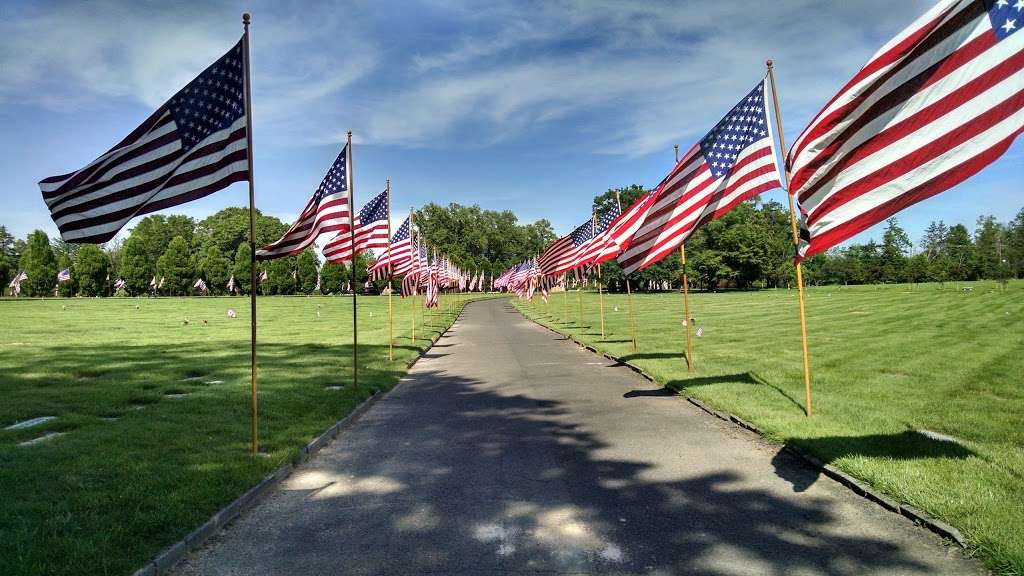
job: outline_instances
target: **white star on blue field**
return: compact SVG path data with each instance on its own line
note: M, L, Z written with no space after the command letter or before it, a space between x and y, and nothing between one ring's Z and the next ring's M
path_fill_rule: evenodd
M852 0L848 2L781 0L774 2L591 0L481 3L476 1L424 0L399 3L363 2L195 2L190 5L108 1L93 3L0 1L0 143L1 223L19 238L37 227L57 236L36 184L41 178L81 168L118 142L159 106L239 40L242 11L251 11L256 195L258 208L289 222L297 216L341 150L347 129L353 130L356 203L360 207L392 179L396 226L411 206L453 202L514 211L524 222L546 217L562 235L588 217L593 196L628 184L655 186L673 166L673 143L688 151L765 74L765 59L774 58L788 142L877 49L929 8L932 1ZM1016 176L1024 148L1017 142L1005 156L964 184L897 215L915 241L932 219L973 226L981 214L1008 222L1024 205ZM170 211L201 218L227 206L246 205L246 185L238 185ZM1001 37L1024 27L1024 0L992 0L987 5ZM877 226L852 239L860 243L881 235ZM785 202L778 190L764 197Z

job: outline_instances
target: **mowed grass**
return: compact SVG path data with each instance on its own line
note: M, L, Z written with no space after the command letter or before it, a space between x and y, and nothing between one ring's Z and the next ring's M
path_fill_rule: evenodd
M412 304L395 296L395 361L388 361L386 297L359 297L359 390L352 388L352 309L349 297L272 297L258 299L258 326L261 456L250 456L249 303L248 298L0 300L0 558L0 574L11 575L129 574L164 548L177 541L276 468L297 457L304 445L376 391L394 386L410 361L455 319L442 301L441 311L417 320L417 341L411 341ZM15 422L42 416L56 416L55 421L23 430L2 430ZM26 447L18 444L54 431L64 434ZM227 317L229 307L238 311L235 320Z
M982 559L998 573L1024 574L1024 282L1016 281L1002 292L994 282L936 285L902 285L810 288L806 296L812 382L813 417L805 417L797 295L795 290L690 294L691 314L704 336L694 339L695 375L686 371L682 294L634 295L638 348L634 353L629 340L628 307L626 295L604 295L606 337L600 335L598 294L583 293L584 321L580 326L577 293L553 293L550 304L517 302L521 310L538 321L636 365L661 382L758 425L770 438L799 446L893 496L959 528ZM917 433L922 429L958 438L960 443L936 440Z

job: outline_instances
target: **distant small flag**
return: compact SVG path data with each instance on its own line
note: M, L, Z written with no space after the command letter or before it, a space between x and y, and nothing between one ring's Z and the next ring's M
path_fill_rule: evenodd
M695 335L697 338L701 338L703 335L703 327L698 327L695 333Z
M200 292L204 294L208 292L208 287L204 280L200 278L201 279L197 279L193 286L194 288L199 290Z
M292 277L293 280L297 280L297 269L293 269L292 274L291 273Z
M126 289L127 285L126 281L120 278L114 282L114 288L117 290Z
M234 275L232 274L227 285L227 289L229 294L234 294L236 291L236 284Z
M157 289L161 289L164 287L165 283L165 277L162 276L159 281L157 285Z
M314 292L319 292L321 288L321 271L317 269L317 273L316 284L314 288Z
M261 274L258 281L263 282L267 280L268 280L268 274L267 270L264 269Z
M28 275L24 270L17 275L12 280L9 285L12 290L13 296L18 296L21 290L20 286L22 282L28 279Z
M155 276L153 276L149 285L151 289L156 289L157 287L157 280Z
M58 283L66 282L71 280L70 269L66 268L58 273L57 278Z

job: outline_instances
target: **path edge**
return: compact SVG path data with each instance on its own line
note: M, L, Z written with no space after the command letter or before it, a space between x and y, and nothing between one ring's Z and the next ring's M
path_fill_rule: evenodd
M954 543L966 552L970 550L966 539L957 528L937 519L910 505L898 501L833 466L822 461L799 447L786 443L781 448L813 469L854 493L878 505L888 511L909 520ZM660 383L652 376L635 364L601 351L569 334L561 332L528 316L515 307L522 317L553 333L564 337L582 348L632 370L647 381L672 391L706 413L739 428L744 429L755 434L765 441L778 446L778 441L768 438L761 429L733 414L716 410L702 401L674 388L670 388Z
M345 430L351 427L374 405L400 387L404 379L404 375L391 389L381 392L375 389L371 395L352 410L304 446L295 462L286 462L254 486L210 517L206 522L175 543L165 549L132 574L132 576L162 576L170 574L172 569L189 554L199 549L212 537L259 503L300 465L306 462L335 439ZM455 325L461 317L465 307L469 302L464 302L447 328L431 340L430 345L423 349L412 359L406 362L406 373Z

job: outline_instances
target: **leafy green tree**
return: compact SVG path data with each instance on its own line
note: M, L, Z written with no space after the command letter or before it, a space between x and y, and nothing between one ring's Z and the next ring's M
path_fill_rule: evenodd
M190 261L189 243L183 236L175 236L167 246L166 250L157 261L157 271L159 276L165 280L164 290L171 295L182 295L191 294L196 275Z
M1007 227L1001 224L992 216L980 216L977 221L977 227L975 231L974 240L978 273L981 278L992 279L1001 279L1007 277L1010 271L1008 264L1009 248L1007 241Z
M206 241L211 241L215 243L222 254L233 255L237 253L239 246L248 246L249 230L249 208L233 207L228 207L200 221L196 228L196 237L204 246ZM256 242L258 246L265 245L277 240L287 229L289 225L274 217L264 215L256 210Z
M204 279L212 293L222 293L226 291L226 286L229 280L230 270L230 261L220 251L216 243L208 240L197 256L195 268L199 276Z
M296 256L295 265L297 280L297 291L306 294L312 294L316 285L317 271L317 261L312 251L307 249Z
M295 278L296 264L296 257L289 256L272 260L261 265L261 268L265 267L268 271L268 280L261 285L262 293L267 294L295 294L297 282Z
M145 243L141 238L133 234L123 243L120 258L120 270L111 277L112 281L118 278L124 279L127 284L127 292L134 295L145 294L153 277L156 273L156 261L150 262Z
M321 271L321 292L325 294L339 293L347 280L347 271L345 265L338 263L325 263Z
M57 268L57 260L47 235L43 230L37 230L29 234L26 247L20 261L20 268L27 273L28 279L21 284L22 292L29 296L52 296L56 282Z
M1007 236L1008 258L1013 276L1020 278L1024 278L1024 208L1022 208L1008 226Z
M239 294L250 294L251 286L251 250L247 243L239 244L235 251L234 263L231 269Z
M906 278L905 270L907 263L907 256L911 249L912 245L908 235L899 225L896 218L891 218L887 221L887 227L883 235L883 242L881 248L881 258L882 270L880 279L884 282L903 282Z
M67 269L71 275L71 279L63 282L58 282L58 292L60 296L65 297L73 296L76 292L78 283L73 267L73 261L69 253L64 253L59 256L57 266L58 273L63 270Z
M14 275L18 273L18 264L20 256L15 247L15 238L10 234L5 226L0 225L0 288L6 288Z
M943 257L948 263L948 275L951 280L971 280L976 278L976 252L970 235L966 227L960 223L949 228L944 244Z
M109 273L110 265L107 256L99 246L92 244L83 244L79 250L73 268L73 274L79 285L79 291L84 296L96 296L105 295L107 285L106 278Z

